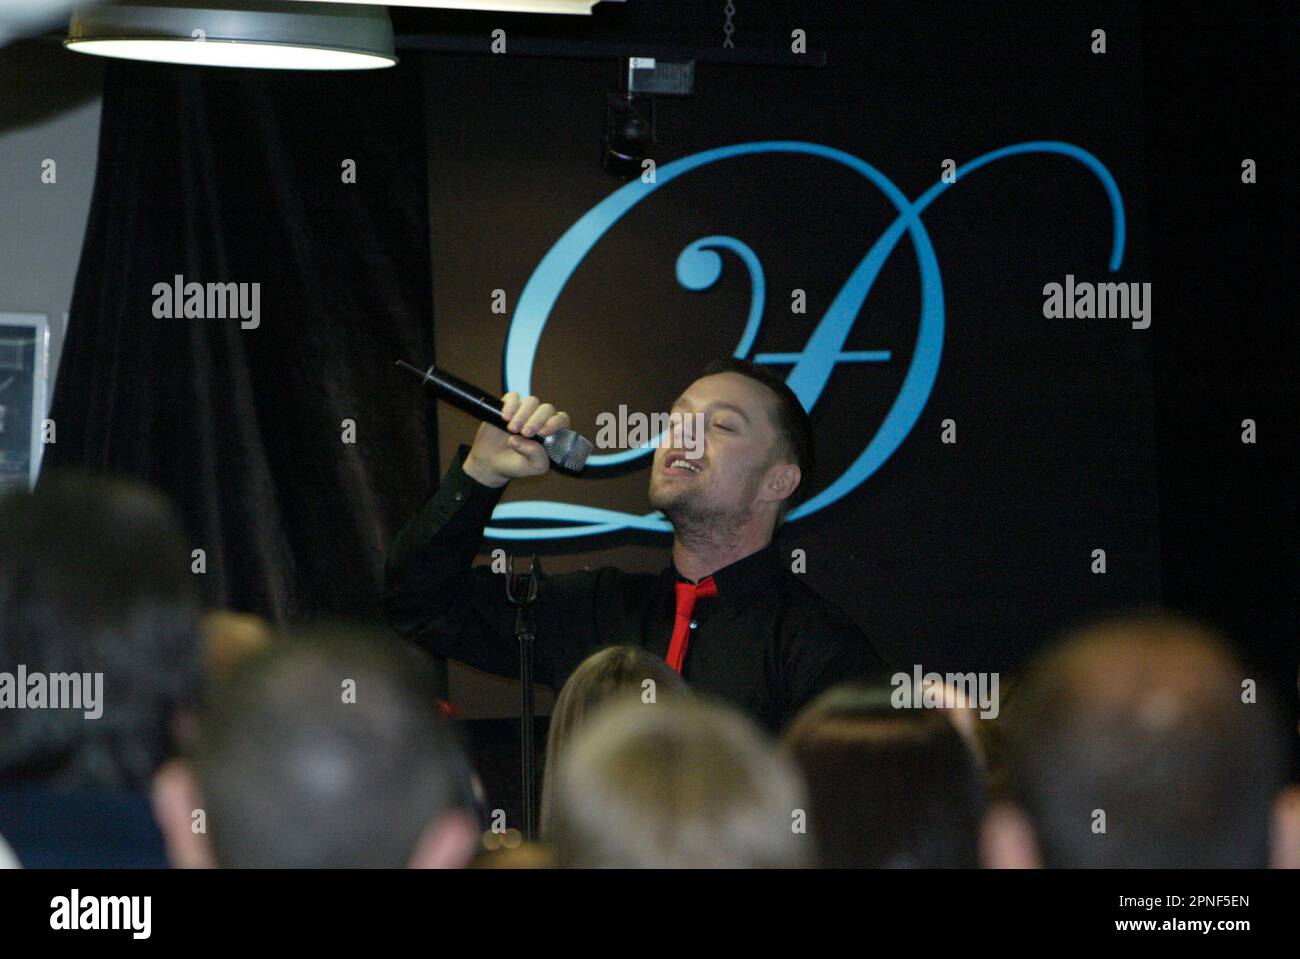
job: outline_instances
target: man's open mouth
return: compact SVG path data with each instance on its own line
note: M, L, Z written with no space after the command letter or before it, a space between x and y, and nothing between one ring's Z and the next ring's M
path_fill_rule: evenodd
M693 461L687 458L685 452L677 452L669 453L665 459L664 472L685 474L690 473L697 474L703 471L698 461Z

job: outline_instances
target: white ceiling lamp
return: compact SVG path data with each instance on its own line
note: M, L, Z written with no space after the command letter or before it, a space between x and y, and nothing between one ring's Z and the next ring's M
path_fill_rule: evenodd
M385 7L352 3L308 4L286 0L157 0L150 2L131 1L75 10L64 46L78 52L129 59L188 64L298 70L356 70L388 67L396 64L391 21Z
M378 5L478 11L555 14L591 15L593 8L602 0L296 0L296 2L325 3L353 2Z

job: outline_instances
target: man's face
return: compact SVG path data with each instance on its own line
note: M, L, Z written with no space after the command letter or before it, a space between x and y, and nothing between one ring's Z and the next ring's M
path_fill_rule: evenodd
M765 386L741 374L727 372L703 377L691 384L672 406L673 428L654 455L649 490L649 501L676 525L689 524L729 525L743 520L751 511L779 440L770 409L776 401ZM702 426L702 437L685 435L683 429L698 425Z

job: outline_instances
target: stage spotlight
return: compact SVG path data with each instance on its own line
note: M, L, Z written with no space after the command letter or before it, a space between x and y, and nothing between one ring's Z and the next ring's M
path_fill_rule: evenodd
M648 168L646 162L655 143L655 96L691 96L694 88L694 61L670 61L654 58L628 57L621 75L621 93L608 95L602 167L608 172L625 180L645 174Z
M654 100L649 97L636 97L620 94L608 94L602 167L607 172L626 181L642 174L644 161L649 158L654 142Z

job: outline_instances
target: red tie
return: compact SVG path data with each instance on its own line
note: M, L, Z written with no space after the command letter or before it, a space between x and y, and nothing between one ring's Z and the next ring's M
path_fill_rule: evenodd
M714 579L710 575L698 583L676 582L676 613L672 637L666 660L670 667L681 674L690 635L691 616L698 597L713 597L719 595Z

